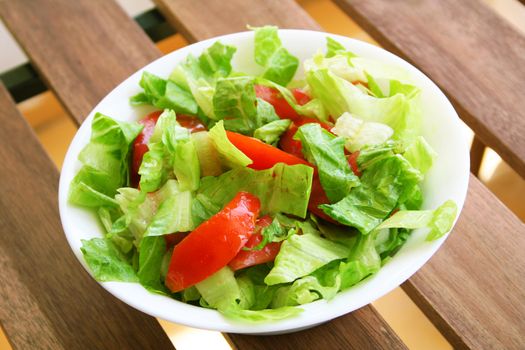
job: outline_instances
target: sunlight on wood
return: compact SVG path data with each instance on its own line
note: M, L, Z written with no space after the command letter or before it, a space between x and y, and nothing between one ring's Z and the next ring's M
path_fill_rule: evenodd
M203 330L184 326L158 319L159 322L170 339L175 346L177 350L213 349L216 350L231 350L232 348L225 338L220 332Z
M12 348L7 339L1 326L0 324L0 350L12 350Z
M409 349L441 349L445 350L452 349L452 347L436 328L401 288L397 288L391 292L373 303L373 304L381 315L397 334Z

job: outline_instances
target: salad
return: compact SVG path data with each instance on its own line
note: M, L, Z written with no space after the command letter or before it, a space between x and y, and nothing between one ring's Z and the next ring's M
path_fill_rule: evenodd
M169 77L160 77L144 71L140 82L141 92L130 98L131 105L150 105L156 110L136 122L122 122L97 112L93 118L91 139L78 156L82 166L70 184L69 202L95 211L104 230L103 237L82 241L82 254L94 277L99 281L137 282L150 291L187 303L217 310L228 317L249 321L275 320L298 315L301 305L321 299L328 300L378 271L403 245L415 228L426 228L428 241L438 239L451 229L457 210L455 202L447 201L434 210L422 210L423 194L420 185L437 155L421 135L422 110L419 103L420 90L401 68L357 56L331 38L327 37L327 47L302 63L305 79L293 80L302 62L282 46L276 26L254 28L254 58L261 70L256 76L235 71L231 63L236 51L235 47L216 42L197 56L190 55L175 67Z

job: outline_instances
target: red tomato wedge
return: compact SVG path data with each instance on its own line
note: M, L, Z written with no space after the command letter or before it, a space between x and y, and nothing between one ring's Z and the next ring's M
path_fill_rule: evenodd
M138 186L140 179L140 177L138 173L144 154L149 150L147 144L153 133L155 126L160 115L163 111L156 111L149 114L144 118L138 122L144 126L140 134L136 138L133 143L132 152L132 156L130 176L131 185L134 187Z
M314 168L314 172L312 184L312 189L308 209L318 216L333 223L338 223L325 214L321 209L317 208L318 205L330 203L320 183L317 172L317 168L303 159L283 151L277 148L262 142L254 138L228 131L226 131L228 138L232 144L240 150L254 162L248 167L258 170L268 169L281 162L290 165L303 164Z
M311 100L310 96L306 94L303 90L296 88L292 89L291 88L292 93L294 96L296 100L299 105L304 105L310 101Z
M254 162L249 167L253 169L260 170L268 169L279 163L284 163L290 165L303 164L311 166L311 164L302 159L263 142L257 139L233 132L229 131L225 131L230 142L252 160Z
M355 175L359 177L362 175L358 167L357 160L358 156L359 157L360 152L358 149L358 151L351 153L348 157L348 162L351 168Z
M227 265L247 242L255 230L255 224L260 208L260 200L250 193L239 192L221 211L200 225L178 244L174 248L165 282L167 287L173 292L177 292L200 282Z
M141 178L138 173L144 154L149 150L147 145L150 138L154 131L154 129L159 117L163 111L156 111L149 114L144 118L138 122L144 126L140 134L136 138L133 143L132 152L132 157L130 173L130 182L133 187L137 187ZM176 117L179 124L193 132L203 131L207 129L198 118L193 116L178 114Z
M272 261L275 259L280 250L281 242L272 242L267 244L260 250L242 250L232 259L228 265L234 271L248 267ZM256 221L256 232L250 238L244 247L252 248L258 245L263 239L261 232L263 228L269 226L272 222L272 218L268 216L265 216Z

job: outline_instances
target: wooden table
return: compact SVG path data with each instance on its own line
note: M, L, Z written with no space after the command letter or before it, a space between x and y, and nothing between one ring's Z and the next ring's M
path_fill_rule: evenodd
M0 229L0 323L15 349L167 349L173 347L156 320L125 305L108 294L83 271L67 245L59 221L57 205L58 172L4 88L0 84L0 139L6 141L0 149ZM411 62L432 78L448 95L463 119L475 132L481 142L493 148L521 175L525 173L525 39L481 2L474 0L453 1L337 0L337 4L364 27L380 44ZM402 286L455 348L517 349L525 347L525 226L472 175L467 200L454 232L437 254L417 273ZM75 122L79 125L95 104L117 84L133 72L161 55L153 43L113 0L0 0L0 16L28 55L41 76L58 97ZM322 29L304 10L291 0L277 1L236 0L226 1L156 0L156 4L174 28L192 42L222 34L244 30L246 25L276 24L282 28ZM406 347L371 305L313 329L288 335L265 337L228 335L238 349L367 348L393 349Z

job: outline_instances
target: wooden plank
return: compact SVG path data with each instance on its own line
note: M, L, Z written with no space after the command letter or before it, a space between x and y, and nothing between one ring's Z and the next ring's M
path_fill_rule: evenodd
M384 322L380 315L372 307L366 307L358 310L317 327L290 334L266 336L229 335L231 342L238 349L251 349L255 350L276 349L284 350L309 349L403 349L407 348L390 329L384 327ZM355 333L364 333L359 336Z
M525 225L513 214L488 190L475 177L471 176L467 201L454 231L444 245L428 263L404 284L403 288L441 331L455 348L488 349L523 349L525 342L525 282L524 274L525 264L523 253L525 249Z
M525 89L525 37L519 33L507 22L479 0L444 0L438 1L428 0L414 1L392 0L335 0L341 7L384 47L409 61L421 69L443 89L452 101L462 118L474 131L484 144L492 148L523 177L525 177L525 101L522 93Z
M2 188L0 199L0 278L0 321L13 347L17 349L169 349L174 347L155 319L127 306L113 297L99 286L84 270L74 256L63 234L59 219L57 198L58 186L58 172L39 143L31 129L17 110L4 87L0 85L0 138L8 141L0 149L0 181Z
M254 25L274 24L282 28L300 28L316 30L321 29L309 15L292 0L281 1L273 0L269 1L241 0L228 1L214 0L204 2L187 0L155 0L160 10L177 30L181 32L189 41L195 41L233 32L245 30L247 24ZM229 335L232 342L239 349L250 348L261 349L270 347L278 341L279 348L287 349L308 347L316 344L322 347L343 348L361 348L365 347L390 348L405 348L405 346L372 306L367 306L353 313L341 317L334 321L313 329L289 335L266 337L253 337L234 334Z
M135 71L161 55L159 51L140 28L114 1L100 0L46 0L16 1L0 0L0 16L32 61L50 88L54 90L61 102L77 123L81 123L98 101L119 83Z
M320 26L298 5L292 0L269 0L265 1L251 0L231 0L227 1L219 0L200 1L182 0L154 0L159 9L173 26L191 42L199 41L220 35L247 30L246 26L277 25L282 28L321 30Z

